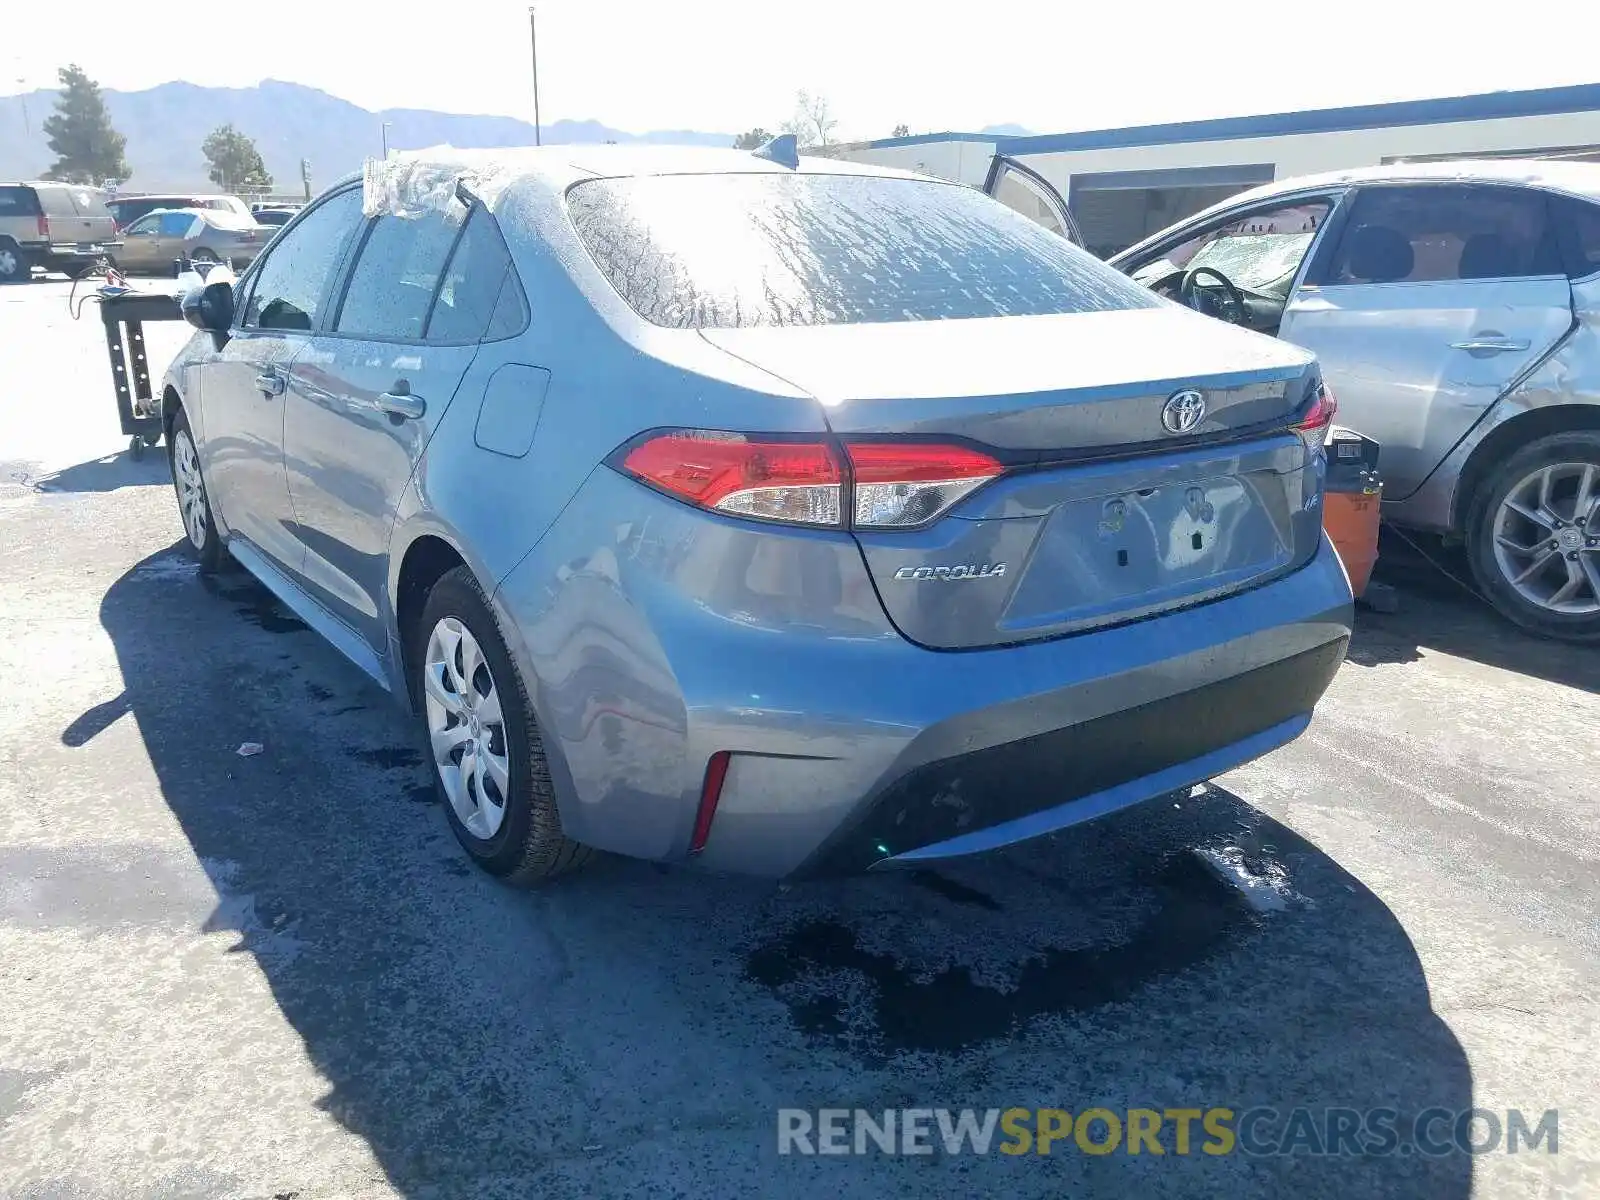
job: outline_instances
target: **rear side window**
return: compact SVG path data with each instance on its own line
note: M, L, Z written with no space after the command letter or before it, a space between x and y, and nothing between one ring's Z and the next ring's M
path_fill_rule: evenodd
M639 177L582 182L568 191L569 213L578 233L609 282L643 318L658 325L682 329L887 322L1137 309L1159 304L1147 291L1062 238L970 187L927 181L864 176L754 173Z
M496 221L480 204L474 208L446 272L426 330L427 341L450 342L494 340L515 335L527 324L525 299Z
M453 205L449 213L429 212L414 218L381 215L371 224L351 275L335 328L342 333L408 340L421 340L432 301L463 220L465 210Z
M158 230L161 235L182 238L188 237L196 221L196 217L190 214L177 212L159 214L158 221Z
M1600 270L1600 204L1565 196L1551 195L1550 202L1556 214L1563 242L1564 257L1568 274L1575 279L1584 278Z
M39 215L40 210L36 195L31 188L12 186L0 188L0 218Z
M322 301L352 235L361 225L361 194L358 188L337 194L319 205L276 241L254 275L254 280L242 324L248 328L310 331L317 322Z
M1369 188L1359 194L1333 254L1325 284L1421 282L1506 278L1563 273L1559 251L1544 194L1529 189L1489 186L1433 185L1426 186Z

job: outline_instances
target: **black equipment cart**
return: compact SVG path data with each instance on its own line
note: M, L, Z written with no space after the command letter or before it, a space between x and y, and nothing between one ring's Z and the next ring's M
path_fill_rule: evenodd
M100 304L122 432L130 437L130 452L135 459L142 459L145 448L159 444L163 433L159 399L153 393L143 330L145 321L175 321L183 319L179 298L170 295L130 292L119 295L102 295Z

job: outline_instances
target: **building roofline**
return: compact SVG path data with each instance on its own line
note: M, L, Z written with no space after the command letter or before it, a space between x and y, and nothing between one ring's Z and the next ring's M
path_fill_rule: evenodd
M1600 110L1600 83L1565 86L1333 108L1030 136L999 136L969 133L932 134L875 140L864 144L873 149L941 141L981 141L994 143L1001 154L1026 154L1340 132L1397 126L1453 123Z

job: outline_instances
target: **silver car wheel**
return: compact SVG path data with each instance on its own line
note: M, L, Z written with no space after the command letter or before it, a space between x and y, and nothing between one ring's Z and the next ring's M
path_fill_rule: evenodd
M1600 614L1600 467L1592 463L1556 463L1539 468L1517 483L1507 494L1495 516L1493 532L1495 561L1504 579L1524 599L1545 610L1570 615Z
M20 260L15 250L7 246L0 248L0 277L8 277L19 272Z
M475 837L486 840L495 836L504 820L510 788L510 768L504 719L496 685L478 641L459 619L446 616L438 621L429 637L424 662L424 701L434 760L448 798L461 824Z
M176 432L173 442L173 457L174 479L181 514L188 537L196 550L205 550L208 535L207 503L197 455L190 435L185 428Z

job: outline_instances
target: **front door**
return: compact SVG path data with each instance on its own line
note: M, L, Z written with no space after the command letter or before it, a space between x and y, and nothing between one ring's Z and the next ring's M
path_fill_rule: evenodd
M983 190L990 196L1046 228L1081 246L1083 240L1065 202L1058 191L1038 173L1012 159L998 155L993 159Z
M1360 190L1335 242L1320 253L1285 311L1281 336L1316 352L1339 403L1339 422L1379 441L1386 499L1401 500L1413 494L1498 397L1567 333L1573 322L1570 291L1542 193L1505 186L1432 184L1374 187Z
M461 321L466 296L489 283L498 294L500 277L488 280L472 266L478 233L493 220L480 206L471 213L456 201L447 213L430 212L410 219L383 215L370 222L352 266L342 300L329 328L295 364L285 433L289 488L296 515L296 531L305 548L303 576L319 602L363 637L376 652L385 653L388 545L398 505L423 452L475 356L489 318L488 310Z
M361 221L359 189L338 193L313 209L282 238L243 283L235 328L223 348L201 368L202 456L210 498L232 537L242 538L290 574L299 570L302 549L293 527L283 456L284 413L291 394L290 368L309 343L349 240Z

